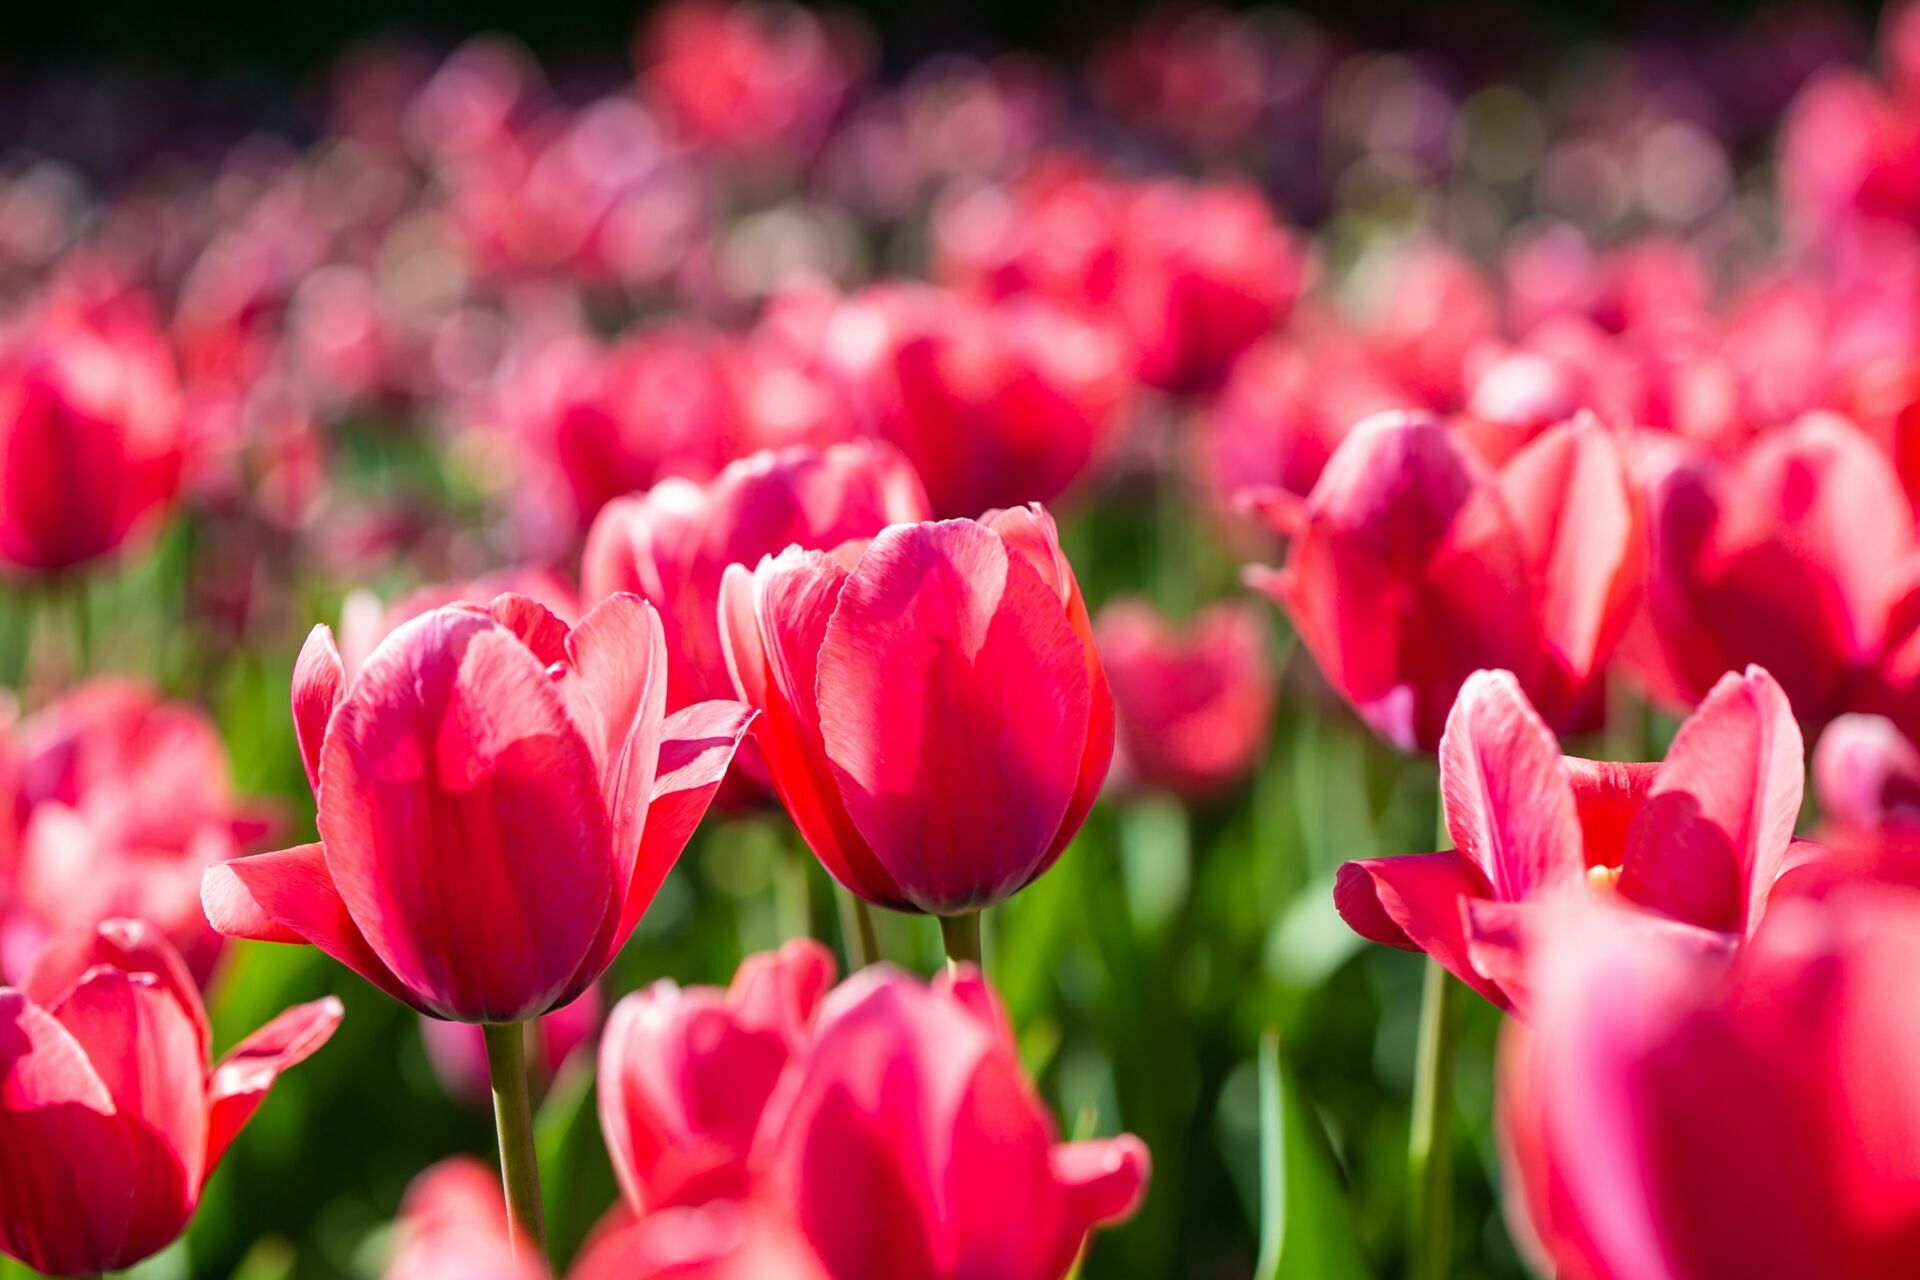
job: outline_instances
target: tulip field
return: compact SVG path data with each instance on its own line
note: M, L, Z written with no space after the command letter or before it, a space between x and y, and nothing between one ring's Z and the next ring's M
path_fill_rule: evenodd
M125 1275L143 1280L1846 1280L1920 1276L1920 55L1920 7L1757 6L1645 30L1567 11L1507 34L1386 43L1340 15L1189 7L1123 16L1057 49L780 0L666 0L597 50L482 31L363 34L292 78L206 78L158 59L0 58L0 1277Z

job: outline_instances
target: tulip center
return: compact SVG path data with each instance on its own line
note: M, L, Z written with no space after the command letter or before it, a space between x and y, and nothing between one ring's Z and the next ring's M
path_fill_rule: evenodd
M1617 866L1593 865L1586 868L1586 875L1590 887L1597 891L1604 892L1615 889L1622 874L1622 868Z

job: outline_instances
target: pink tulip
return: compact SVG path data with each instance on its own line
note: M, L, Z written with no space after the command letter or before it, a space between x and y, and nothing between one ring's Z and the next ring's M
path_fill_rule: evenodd
M1181 393L1215 387L1241 352L1287 317L1306 275L1306 254L1257 190L1237 184L1194 185L1170 180L1125 184L1107 181L1073 160L1057 160L1038 166L1012 189L990 186L971 191L937 209L933 228L941 277L996 297L1031 291L1116 327L1132 350L1144 383Z
M748 957L728 990L682 988L666 979L624 999L613 1009L600 1050L599 1103L603 1131L625 1199L637 1213L651 1215L663 1208L742 1196L749 1190L748 1156L763 1114L790 1062L801 1057L811 1042L814 1016L834 977L833 957L817 943L803 939L787 943L779 952Z
M1130 1216L1144 1194L1148 1173L1147 1149L1133 1137L1060 1145L1053 1124L1024 1079L1006 1015L984 980L971 967L935 979L931 987L880 966L860 971L826 1000L811 1045L764 1120L756 1156L775 1197L786 1204L832 1280L881 1280L908 1276L939 1280L988 1275L1000 1280L1057 1280L1068 1271L1092 1228Z
M1269 636L1263 615L1244 603L1218 604L1200 613L1185 628L1176 628L1142 599L1120 599L1105 606L1095 622L1096 639L1112 690L1118 728L1115 774L1129 786L1166 789L1189 799L1207 799L1238 783L1253 771L1269 737L1277 689L1268 651Z
M156 692L134 681L101 678L78 687L11 728L0 724L0 775L0 873L0 973L18 980L47 936L91 927L115 915L145 919L161 932L204 985L221 953L223 939L207 924L199 902L199 883L206 867L236 854L270 825L259 813L246 811L232 795L225 751L211 722L196 708L163 701Z
M1830 415L1814 415L1769 432L1725 463L1673 443L1646 459L1651 550L1644 632L1633 639L1630 664L1657 697L1679 706L1695 702L1725 670L1756 662L1777 673L1800 720L1820 725L1842 711L1875 709L1881 657L1893 639L1892 614L1903 584L1901 571L1918 546L1914 516L1890 460L1853 426Z
M814 374L843 393L864 430L896 445L920 475L938 517L971 517L988 508L1054 500L1067 491L1106 455L1124 420L1135 387L1123 344L1107 329L1043 299L1028 297L993 303L927 286L901 283L874 287L827 310L816 324L820 349L813 357Z
M471 1024L421 1017L420 1030L429 1065L449 1096L482 1105L490 1100L491 1079L482 1029ZM524 1046L529 1059L529 1077L536 1094L546 1089L569 1059L592 1040L600 1025L604 1006L597 987L589 985L578 999L541 1017L529 1029Z
M324 1044L341 1018L341 1005L332 998L290 1009L242 1042L217 1066L210 1064L206 1011L180 958L153 929L137 921L115 920L83 934L66 935L46 949L20 988L0 988L0 1081L0 1250L46 1274L89 1275L130 1266L174 1241L194 1212L206 1180L280 1075Z
M295 669L293 719L318 807L319 843L227 862L208 871L202 893L209 920L227 935L316 945L410 1007L456 1021L506 1023L535 1018L574 999L603 971L626 940L705 811L754 712L736 703L700 703L667 717L665 636L652 607L630 596L611 596L572 628L527 597L505 595L486 609L458 604L427 613L389 635L350 682L328 629L316 627Z
M150 321L132 307L94 308L50 304L0 337L0 564L35 573L66 572L108 555L153 526L176 496L183 464L183 443L174 370L162 339Z
M1882 717L1854 714L1836 718L1822 734L1814 754L1812 772L1820 814L1827 823L1861 832L1920 821L1920 751L1894 724Z
M1920 1232L1920 1093L1909 1068L1920 1027L1911 998L1911 975L1920 964L1920 895L1906 888L1855 885L1824 903L1797 901L1780 905L1738 955L1644 927L1644 918L1598 902L1566 903L1542 932L1530 966L1537 1013L1529 1029L1510 1024L1500 1070L1500 1108L1510 1216L1546 1272L1598 1280L1687 1280L1692 1277L1841 1275L1869 1280L1910 1275Z
M889 524L922 521L930 515L919 480L896 450L880 442L857 442L823 449L796 448L758 453L730 465L707 485L671 478L643 494L616 499L601 511L588 536L582 564L582 595L590 602L624 590L648 599L661 613L666 630L670 672L668 706L675 709L702 699L734 696L718 631L717 612L722 575L729 564L752 565L791 546L827 550L855 538L870 538Z
M464 1156L440 1161L417 1176L409 1186L394 1231L394 1242L382 1273L382 1280L547 1280L549 1272L543 1259L530 1247L513 1239L499 1176L482 1162Z
M1760 923L1775 883L1792 860L1816 851L1794 848L1793 830L1802 800L1803 756L1800 733L1779 685L1760 669L1724 676L1678 732L1663 764L1620 764L1563 757L1554 736L1507 672L1477 672L1463 687L1440 747L1440 775L1452 851L1344 863L1336 880L1335 903L1350 927L1370 941L1426 953L1497 1006L1538 1005L1525 991L1522 957L1541 901L1584 884L1652 913L1676 930L1750 936Z
M758 738L776 790L810 845L833 876L862 899L895 909L953 915L975 911L1015 893L1051 866L1084 820L1112 760L1113 709L1084 605L1048 514L1038 504L967 520L890 527L863 548L853 543L834 553L793 549L726 572L721 594L722 633L740 696L765 714Z
M1588 418L1562 424L1539 436L1492 472L1435 417L1385 413L1362 424L1343 442L1304 505L1276 490L1250 496L1276 530L1294 538L1284 570L1250 569L1248 582L1283 604L1324 675L1378 734L1402 750L1432 749L1463 681L1476 668L1504 667L1556 727L1572 730L1594 721L1604 669L1635 605L1644 557L1640 507L1612 432Z
M572 1280L840 1280L826 1270L816 1253L782 1209L753 1202L717 1201L703 1206L664 1209L636 1220L626 1218L609 1223L589 1241L567 1276Z
M675 474L703 478L720 469L740 429L740 406L728 367L726 346L717 336L694 330L667 329L633 334L605 348L583 335L566 334L530 343L504 364L498 395L497 416L540 466L551 471L567 507L564 524L584 530L606 502Z

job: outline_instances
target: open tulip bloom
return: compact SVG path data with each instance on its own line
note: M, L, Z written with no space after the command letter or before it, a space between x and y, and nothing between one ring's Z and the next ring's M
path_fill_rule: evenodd
M1292 543L1284 569L1251 568L1247 580L1284 607L1327 680L1379 736L1403 751L1433 750L1448 712L1467 677L1476 669L1509 669L1549 722L1562 731L1584 727L1596 717L1604 668L1633 615L1645 562L1642 510L1611 430L1587 416L1550 428L1493 470L1446 423L1431 415L1387 412L1363 421L1343 440L1305 502L1276 488L1252 491L1242 498Z
M1749 936L1758 925L1776 882L1791 865L1816 858L1818 847L1792 837L1803 791L1803 743L1784 694L1765 670L1725 675L1680 728L1664 763L1621 764L1566 757L1509 672L1478 672L1467 681L1449 718L1440 751L1440 773L1451 851L1351 861L1340 869L1334 894L1340 914L1355 931L1374 942L1424 952L1498 1006L1526 1005L1522 954L1536 904L1564 890L1588 890L1644 908L1681 932Z
M516 1028L493 1069L512 1062L524 1107L525 1079L516 1025L572 1001L601 974L627 939L704 813L755 713L737 702L702 702L666 716L667 663L661 625L652 607L630 594L609 597L571 629L532 599L505 594L485 608L454 604L401 625L350 679L326 627L315 628L295 668L292 700L296 733L318 805L319 843L220 864L204 880L204 904L215 927L228 935L317 946L408 1006L437 1017Z
M809 845L838 882L866 901L897 910L964 918L1011 895L1049 868L1085 820L1114 754L1114 711L1083 601L1049 515L1036 504L966 520L891 526L872 539L830 552L790 549L749 569L729 567L721 595L722 634L737 689L763 716L755 731L775 787Z
M130 1266L169 1245L188 1224L207 1179L282 1072L299 1063L327 1041L341 1018L341 1005L332 997L290 1009L235 1047L217 1066L211 1064L206 1011L183 960L156 930L140 921L114 920L49 943L20 987L0 990L0 1250L48 1275L91 1275Z

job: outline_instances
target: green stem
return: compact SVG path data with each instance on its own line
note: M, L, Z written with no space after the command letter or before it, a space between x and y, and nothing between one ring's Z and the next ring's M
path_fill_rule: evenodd
M945 950L950 966L956 968L964 962L983 969L981 942L981 924L980 913L976 911L953 916L939 917Z
M537 1252L544 1261L546 1253L546 1233L534 1140L523 1023L485 1024L483 1030L491 1080L506 1202L515 1237Z
M93 669L94 633L89 587L84 576L75 576L67 586L67 595L72 615L75 649L76 675L83 678L91 674Z
M835 892L838 901L843 936L848 954L849 971L855 971L877 962L882 958L875 919L870 904L836 883Z
M1281 1072L1279 1029L1270 1027L1261 1037L1258 1060L1260 1207L1259 1247L1254 1274L1255 1280L1279 1280L1286 1229L1286 1186L1284 1093Z
M1450 1159L1450 1131L1454 1040L1461 986L1437 962L1428 959L1424 979L1408 1155L1411 1214L1408 1275L1413 1280L1442 1280L1449 1272L1452 1207L1452 1173Z

